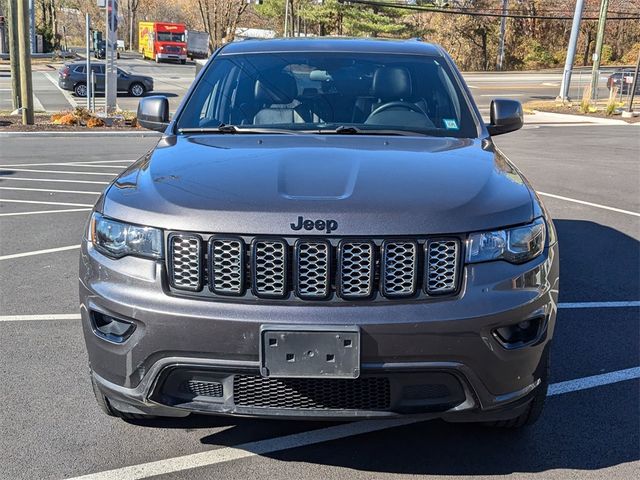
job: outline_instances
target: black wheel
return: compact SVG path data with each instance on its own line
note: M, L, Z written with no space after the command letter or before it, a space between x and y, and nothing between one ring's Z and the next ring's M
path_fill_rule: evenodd
M122 412L114 408L110 403L108 398L102 394L94 380L93 375L91 375L91 381L94 394L97 404L102 412L111 417L116 417L125 420L146 420L155 418L155 416L143 414L137 414L126 412Z
M532 425L540 418L546 398L548 389L550 368L549 353L549 346L544 351L540 370L543 372L541 378L541 383L536 389L536 393L524 412L517 417L512 419L487 422L484 425L488 427L510 429L516 429Z
M87 85L83 82L79 82L81 83L77 83L74 87L74 92L76 96L81 97L86 97L87 95Z
M182 65L186 64L186 59L181 59L180 62Z
M137 83L134 83L130 86L129 91L130 95L134 97L139 97L143 96L146 92L146 88L141 83L135 82Z

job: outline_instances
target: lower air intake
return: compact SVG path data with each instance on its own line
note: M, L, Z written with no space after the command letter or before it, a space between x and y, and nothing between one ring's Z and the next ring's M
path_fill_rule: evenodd
M390 390L389 379L382 377L369 377L354 379L287 379L265 378L257 376L235 375L234 380L234 403L238 406L276 408L309 409L387 410L390 406Z

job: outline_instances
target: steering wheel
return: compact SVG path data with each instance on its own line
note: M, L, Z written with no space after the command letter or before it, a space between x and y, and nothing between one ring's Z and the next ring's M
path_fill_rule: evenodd
M368 118L370 118L389 109L399 107L407 109L415 112L427 117L427 115L416 105L410 102L402 101L392 101L379 106L370 114Z

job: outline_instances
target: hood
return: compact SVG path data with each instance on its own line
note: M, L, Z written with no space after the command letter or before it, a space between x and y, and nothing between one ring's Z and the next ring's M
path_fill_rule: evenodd
M327 135L281 135L215 134L163 138L155 149L120 175L106 195L103 212L107 216L131 222L168 229L203 232L289 235L326 235L325 231L291 230L299 220L333 220L338 224L332 235L417 235L458 233L502 227L532 221L532 197L528 186L515 168L487 140L442 138Z

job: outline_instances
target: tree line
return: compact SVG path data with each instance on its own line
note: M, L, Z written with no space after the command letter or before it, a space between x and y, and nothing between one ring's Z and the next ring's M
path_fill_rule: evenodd
M409 6L449 8L471 12L501 12L503 0L386 0L385 5L351 3L345 0L264 0L260 3L252 0L119 0L120 21L118 35L128 48L137 49L137 23L142 20L183 22L190 29L208 31L212 51L234 39L237 27L269 29L283 36L286 11L289 35L312 36L321 35L358 36L389 38L417 38L440 44L450 52L462 70L492 70L496 68L500 35L500 17L465 15L401 9L388 4L405 2ZM526 16L531 18L508 18L506 22L504 69L513 70L558 67L563 65L572 21L536 18L540 16L572 16L575 1L541 0L508 0L509 14ZM104 29L104 15L98 8L95 0L36 0L37 29L51 48L59 48L65 44L83 45L84 13L92 13L94 29ZM603 64L634 64L640 49L640 20L618 20L607 22L602 59ZM597 24L596 20L582 20L576 65L589 65L594 51ZM609 0L610 17L633 13L640 17L640 0ZM600 0L586 0L584 16L597 17ZM6 12L6 0L0 0L0 12Z

